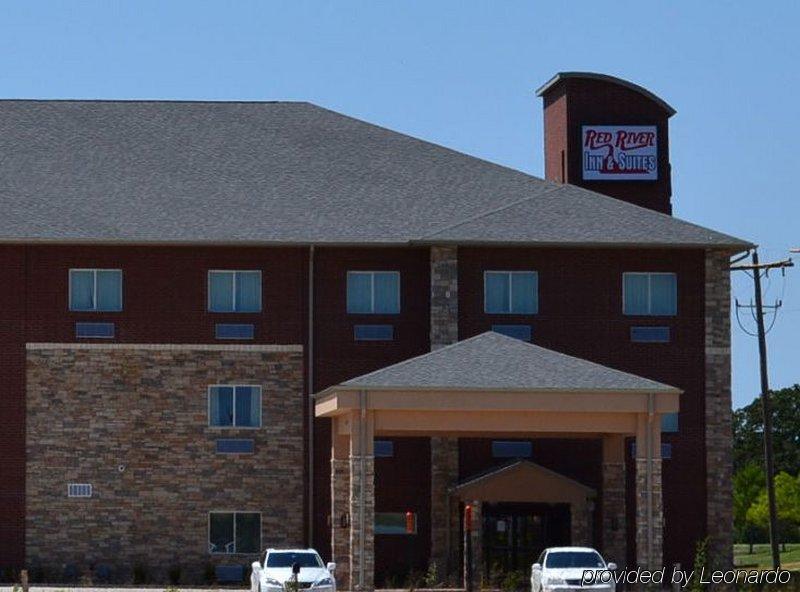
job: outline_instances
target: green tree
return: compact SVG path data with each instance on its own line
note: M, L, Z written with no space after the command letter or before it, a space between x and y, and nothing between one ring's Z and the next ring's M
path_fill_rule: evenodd
M800 480L784 471L775 476L775 494L778 525L778 539L781 543L797 541L800 525ZM769 515L767 494L765 490L760 493L758 498L750 507L747 512L747 520L767 530L769 526Z
M794 386L771 392L773 419L773 446L776 472L784 471L796 475L800 469L800 383ZM734 470L738 472L747 465L753 463L763 467L763 427L761 401L758 397L749 405L735 411L733 415L734 449Z
M765 532L761 529L759 525L747 519L747 514L752 505L757 501L760 495L765 488L765 477L761 466L754 463L750 463L735 473L733 480L733 505L734 523L737 541L750 544L750 553L752 553L752 545L766 538Z

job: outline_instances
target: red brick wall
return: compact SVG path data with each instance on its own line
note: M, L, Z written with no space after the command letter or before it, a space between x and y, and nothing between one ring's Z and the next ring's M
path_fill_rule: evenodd
M88 246L58 246L0 247L0 407L0 459L0 564L18 565L24 560L25 422L25 342L73 342L75 321L113 321L116 325L116 342L159 343L213 343L215 322L247 322L256 324L256 343L304 344L306 334L307 250L298 248L224 248ZM207 312L207 273L209 269L262 269L263 312L259 314L216 314ZM73 313L68 310L68 269L78 267L119 268L123 270L123 311L118 313Z
M25 399L24 394L25 372L24 326L25 306L25 251L24 247L0 246L0 568L11 565L16 566L22 564L24 551L25 475Z
M658 103L630 88L611 82L592 79L567 79L549 90L544 96L545 146L545 173L547 179L561 182L561 151L566 149L566 180L570 183L645 207L671 214L671 177L669 157L668 115ZM610 125L614 124L645 125L657 125L658 159L658 181L583 181L582 176L582 142L581 125Z
M429 351L430 269L429 250L425 248L392 248L354 249L322 248L315 251L315 352L314 379L316 392L348 379ZM397 315L348 315L346 309L346 273L350 270L391 270L401 272L401 313ZM314 547L325 557L330 556L330 533L327 521L330 513L330 420L316 420L315 424L314 527ZM354 342L353 328L355 324L393 324L396 338L390 342Z
M680 433L676 435L665 434L664 441L673 444L673 458L664 462L664 495L666 530L664 561L690 565L695 541L704 536L705 511L704 408L704 253L700 251L565 249L484 249L461 247L459 251L459 296L460 338L464 339L490 329L493 323L527 323L533 325L533 341L539 345L679 387L685 391L681 398ZM489 269L531 269L539 272L539 314L533 316L487 315L483 312L483 271ZM673 271L678 275L678 315L674 317L625 317L622 313L622 273L626 271ZM671 327L672 340L669 344L630 343L630 326L647 324ZM633 531L629 530L629 549L633 548Z

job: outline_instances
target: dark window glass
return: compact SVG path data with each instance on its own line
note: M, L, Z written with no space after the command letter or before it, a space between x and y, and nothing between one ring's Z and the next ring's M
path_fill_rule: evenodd
M215 324L215 339L233 339L250 340L254 339L254 325L250 324Z
M604 568L605 564L599 554L593 551L556 551L548 553L545 567L550 568Z
M529 325L492 325L492 331L497 333L528 342L532 342L532 327Z
M374 440L374 457L394 457L394 442L390 440Z
M631 342L649 343L666 343L670 342L670 328L662 326L641 326L630 328Z
M75 324L76 338L114 338L115 334L115 327L114 323L99 323L79 322Z
M393 341L393 325L354 325L354 337L356 341Z
M261 545L261 516L257 513L236 513L236 531L235 535L236 545L236 553L241 554L259 553Z
M314 568L323 566L320 558L317 554L306 552L270 552L267 557L266 567L273 568L284 568L291 567L295 562L302 568Z
M532 443L529 441L492 441L492 456L495 458L529 458L532 454Z
M254 441L250 439L218 439L216 442L216 449L217 453L242 454L252 454L254 451Z

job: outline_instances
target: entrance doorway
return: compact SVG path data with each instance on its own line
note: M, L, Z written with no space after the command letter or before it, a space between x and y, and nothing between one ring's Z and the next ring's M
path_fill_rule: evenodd
M518 570L527 571L544 548L570 544L570 504L518 503L495 503L483 505L483 547L484 573L490 577Z

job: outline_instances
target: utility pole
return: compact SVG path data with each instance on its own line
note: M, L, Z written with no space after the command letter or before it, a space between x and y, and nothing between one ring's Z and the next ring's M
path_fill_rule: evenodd
M773 567L776 571L780 566L780 559L778 541L777 518L774 483L774 465L772 435L772 415L768 376L767 355L761 284L761 271L768 273L769 269L782 269L793 266L791 259L760 265L757 250L753 250L752 265L739 265L731 267L731 270L752 270L753 274L755 294L755 310L760 364L761 394L764 434L765 472L769 511L769 533Z

